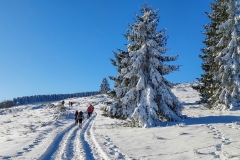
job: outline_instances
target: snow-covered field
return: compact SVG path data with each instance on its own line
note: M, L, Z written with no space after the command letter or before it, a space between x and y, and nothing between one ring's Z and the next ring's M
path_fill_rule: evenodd
M110 100L107 96L99 95L90 97L66 99L65 102L74 101L73 107L67 107L67 112L59 114L57 110L48 103L42 104L34 104L18 106L13 108L0 110L0 159L8 160L30 159L28 160L38 159L45 160L54 159L58 160L62 159L66 160L74 159L79 160L83 159L92 160L92 159L101 160L129 159L136 160L194 160L201 159L205 160L218 159L223 159L240 160L240 111L220 111L208 110L201 105L194 103L199 100L199 96L197 92L191 88L191 83L177 85L172 91L184 105L183 114L188 117L181 122L173 123L163 123L159 126L151 128L134 128L126 127L124 121L103 117L100 108L105 105L102 103ZM86 118L86 109L90 102L95 106L95 113L90 119L84 119L83 128L81 129L74 125L74 121L73 117L75 110L83 110ZM52 102L52 104L58 105L60 102Z

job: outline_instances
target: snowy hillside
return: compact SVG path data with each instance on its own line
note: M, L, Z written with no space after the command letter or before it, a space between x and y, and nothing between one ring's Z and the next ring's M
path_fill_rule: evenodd
M124 121L109 118L102 116L100 108L104 106L103 102L111 100L106 96L100 95L89 97L66 99L65 102L74 101L73 107L67 107L67 112L59 114L58 110L48 103L44 104L34 104L18 106L13 108L0 110L0 159L8 160L30 159L28 160L39 159L45 160L54 159L58 160L62 159L66 160L71 159L103 160L128 159L134 160L185 159L193 160L202 159L206 160L215 159L223 159L240 160L240 111L219 111L209 110L200 105L195 103L200 98L197 92L191 88L192 83L180 84L174 87L173 92L184 106L183 114L187 116L187 118L177 123L162 123L160 126L147 129L126 127ZM74 114L75 110L83 110L86 118L86 109L90 102L95 106L95 113L90 119L84 119L83 128L81 129L74 125ZM60 102L53 102L57 106Z

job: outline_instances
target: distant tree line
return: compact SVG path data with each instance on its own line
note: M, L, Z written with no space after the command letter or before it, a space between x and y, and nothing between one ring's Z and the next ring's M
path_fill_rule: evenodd
M80 97L85 97L99 94L99 92L97 91L93 91L91 92L74 93L72 94L59 94L43 95L38 95L30 96L18 97L13 99L13 103L16 105L28 104L29 103L35 102L39 102L56 101L61 100L69 98Z

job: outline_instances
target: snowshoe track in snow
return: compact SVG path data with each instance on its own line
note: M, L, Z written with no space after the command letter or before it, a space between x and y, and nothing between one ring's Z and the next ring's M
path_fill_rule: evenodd
M52 127L51 129L47 129L46 131L42 133L30 144L27 144L29 145L23 148L22 147L22 151L18 151L15 155L16 156L13 156L9 159L22 159L24 158L20 157L26 154L31 151L43 141L44 141L46 137L46 133L47 134L52 132ZM1 158L6 159L8 159L6 156L5 158L0 156L0 160Z
M227 159L229 159L240 158L240 156L238 155L233 155L229 152L225 150L230 147L231 147L231 144L234 143L231 138L227 137L224 133L225 132L223 131L227 131L229 127L229 129L239 129L235 127L234 127L230 124L226 124L222 127L224 127L224 130L222 129L218 129L218 128L213 126L209 124L205 126L212 132L214 140L215 138L217 143L215 146L214 158ZM228 126L228 128L225 127Z
M105 136L106 142L104 142L104 146L106 146L106 147L109 151L110 154L114 157L116 158L114 159L123 160L128 159L126 158L128 157L121 153L121 152L117 146L113 144L113 143L109 137L107 136Z

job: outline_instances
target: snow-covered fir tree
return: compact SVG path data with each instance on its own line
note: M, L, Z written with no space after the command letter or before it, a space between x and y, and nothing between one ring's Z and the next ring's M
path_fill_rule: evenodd
M100 91L98 91L102 94L106 94L109 90L110 92L110 87L107 79L105 78L103 78L100 88Z
M222 9L227 8L226 11L228 15L227 20L221 23L217 27L217 33L221 35L221 39L216 46L222 49L216 52L216 55L214 61L218 66L218 70L214 74L215 87L216 89L214 95L211 97L210 102L214 109L240 109L240 43L239 30L240 14L239 16L240 8L238 0L222 0L221 3Z
M198 79L200 83L199 86L195 87L199 92L202 98L201 97L201 102L206 103L209 108L213 108L212 107L209 100L213 95L215 91L217 86L215 85L214 74L218 69L219 68L218 64L214 61L216 54L217 53L225 47L220 46L222 47L217 46L217 45L220 40L222 36L222 34L218 32L217 33L217 28L220 23L224 22L228 19L227 6L225 5L223 0L216 0L215 3L211 3L211 7L213 13L209 12L206 13L209 19L210 19L210 23L205 25L204 26L205 30L203 33L206 37L204 41L203 42L206 46L206 47L202 49L202 53L199 57L203 60L202 67L202 68L204 72L201 76L202 77Z
M158 10L154 10L145 4L140 10L142 16L136 15L136 20L134 24L129 24L130 29L125 36L130 43L127 46L127 52L123 52L116 57L122 57L115 62L121 75L115 77L115 86L114 91L116 96L115 100L111 105L107 107L107 112L108 116L119 118L129 118L134 126L145 127L150 127L155 125L155 122L164 121L177 121L181 119L182 105L170 90L173 84L166 80L163 76L168 74L176 70L178 70L179 66L163 64L165 62L177 60L178 56L162 56L166 51L166 44L167 38L164 34L166 30L157 31L157 27L159 22Z

